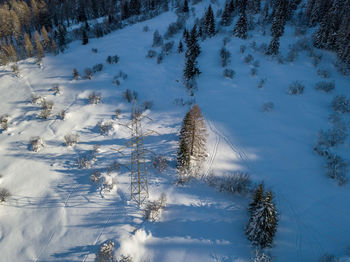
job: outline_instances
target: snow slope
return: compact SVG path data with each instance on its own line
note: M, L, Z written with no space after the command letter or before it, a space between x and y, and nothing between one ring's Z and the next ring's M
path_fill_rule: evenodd
M175 52L165 57L162 64L145 57L152 44L154 29L164 33L169 23L176 20L176 16L169 12L148 21L133 25L99 39L91 39L86 47L74 41L63 55L45 57L41 68L30 59L19 63L20 77L13 75L8 67L0 68L0 82L1 98L0 115L10 114L10 129L0 134L0 186L10 189L12 197L0 206L0 245L1 261L93 261L99 245L109 239L116 242L117 255L129 254L137 261L250 261L251 247L244 235L244 227L248 218L246 212L250 197L231 195L218 192L201 181L193 181L184 186L176 186L175 157L177 146L177 134L188 107L175 105L174 100L180 98L189 101L190 97L180 82L185 58ZM202 110L208 125L208 160L204 168L204 174L212 173L220 175L237 170L248 171L256 183L264 181L266 187L275 193L280 219L277 235L271 252L276 261L314 261L327 252L343 257L350 242L350 228L348 224L350 213L348 202L350 197L349 184L341 187L325 176L324 161L312 151L319 129L329 128L328 117L331 112L330 103L335 94L349 94L349 79L338 74L331 64L333 56L324 52L320 67L329 67L337 87L330 95L314 90L314 84L321 80L309 58L302 52L294 63L281 64L252 50L247 44L255 39L257 44L271 40L255 31L247 42L233 37L226 46L232 54L230 67L237 72L233 80L223 78L219 55L223 38L231 35L227 32L200 43L202 52L199 58L200 74L195 100ZM118 182L112 192L101 192L100 188L91 182L89 176L96 170L106 174L106 169L116 160L128 165L127 149L124 155L115 151L127 143L130 133L124 125L130 121L130 106L121 95L127 88L137 91L141 102L150 100L154 101L154 107L147 112L152 121L145 122L146 128L158 131L146 139L146 146L158 154L166 155L171 161L169 168L162 174L151 168L149 180L151 199L156 199L164 191L168 197L167 207L160 222L145 222L139 209L129 198L129 185L128 170L123 167L111 177ZM30 103L31 94L41 95L54 102L54 113L67 109L67 119L63 121L53 116L48 120L38 119L39 106ZM98 63L104 63L103 71L95 74L92 80L72 80L72 70L76 67L80 73ZM90 169L79 169L76 158L93 152L95 144L99 146L96 155L97 160ZM288 84L299 79L306 87L304 95L292 96L287 94ZM260 62L258 76L252 77L249 73L251 66L244 63L244 58L249 52ZM47 146L37 153L28 150L29 139L33 136L41 136ZM114 131L107 135L101 135L96 125L99 121L113 121ZM79 143L74 147L65 147L63 137L71 132L80 134ZM289 45L296 40L290 29L280 43L285 54ZM87 98L92 91L101 92L102 104L88 105ZM119 87L112 84L113 78L121 70L129 76ZM108 55L120 55L120 62L116 65L109 65L105 62ZM272 101L275 106L273 112L261 112L262 104ZM349 161L349 140L338 150ZM51 90L53 84L60 84L62 95L54 94ZM207 3L196 5L196 14L200 17ZM119 108L122 113L120 120L113 118L114 111ZM261 78L268 79L262 89L256 88ZM239 50L242 43L248 46L243 55ZM142 32L145 25L150 27L150 32ZM92 53L90 48L98 48L98 53ZM174 38L176 46L181 34ZM192 16L187 25L191 26Z

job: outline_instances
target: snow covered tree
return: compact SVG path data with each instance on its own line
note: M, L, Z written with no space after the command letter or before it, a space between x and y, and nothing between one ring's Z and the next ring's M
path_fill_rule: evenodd
M215 20L211 5L210 4L206 12L204 19L204 25L205 33L210 37L214 36L215 34Z
M280 47L279 37L273 37L273 38L270 43L268 47L267 54L270 55L277 55L279 52L279 45Z
M246 39L247 37L247 20L246 13L245 9L243 9L239 18L234 28L234 35L242 39Z
M195 24L192 29L187 42L187 49L185 53L186 62L185 65L184 74L184 78L187 83L195 78L195 76L199 75L200 73L198 66L197 57L199 56L200 52L200 47L198 43L197 36L197 29L196 24Z
M274 236L277 230L278 218L278 214L275 207L274 203L272 201L273 197L272 192L268 192L266 195L264 194L262 199L258 200L257 203L253 203L260 198L260 192L257 191L258 193L254 198L253 202L250 208L250 218L248 224L246 228L246 233L247 237L252 243L255 246L262 248L270 247L272 244Z
M284 32L284 28L287 20L288 0L279 0L275 2L273 13L273 19L271 27L271 35L274 37L280 37L282 36Z
M231 25L233 17L233 13L234 9L233 0L229 1L226 1L224 10L221 17L221 25L226 26L227 26Z
M182 127L180 133L179 148L177 158L177 168L179 176L189 176L197 173L206 157L206 143L207 131L205 121L200 109L198 105L194 105L188 112L185 117L183 121Z
M259 203L263 200L264 194L264 185L261 183L255 190L254 192L253 201L254 202L250 203L248 210L251 215L255 210L258 204Z

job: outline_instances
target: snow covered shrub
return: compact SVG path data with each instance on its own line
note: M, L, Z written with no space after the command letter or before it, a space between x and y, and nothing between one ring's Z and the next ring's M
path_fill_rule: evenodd
M90 181L94 183L96 183L100 180L101 176L101 172L95 170L90 176Z
M143 27L143 32L148 32L149 30L149 25L148 27L147 25Z
M109 64L117 64L119 61L119 56L117 55L113 56L108 56L106 62Z
M169 41L171 42L166 42L162 47L162 52L166 54L167 56L170 52L171 53L172 50L174 45L174 41Z
M319 262L340 262L338 261L340 260L333 255L329 254L325 254L321 256L319 260Z
M14 74L17 76L19 75L19 67L16 65L12 65L11 68Z
M274 108L274 103L272 102L269 102L265 103L262 107L262 111L265 112L271 112Z
M233 79L235 75L235 71L231 69L226 69L228 68L224 69L223 74L223 76L228 78Z
M94 92L92 93L88 96L88 103L91 104L99 104L101 101L101 94Z
M240 47L240 51L243 55L244 51L245 53L246 47L245 45L241 45Z
M11 193L5 188L0 188L0 203L3 202L7 201L8 199L11 195Z
M77 160L78 166L79 168L84 169L90 168L95 160L95 156L81 155L83 156L79 156Z
M264 78L260 80L258 84L258 88L262 88L266 81L266 78Z
M93 48L90 50L94 53L98 53L98 49L97 48Z
M334 110L335 111L341 113L345 113L350 112L350 103L349 99L348 99L343 95L338 95L333 99L331 104Z
M146 57L151 58L155 58L153 57L157 56L157 52L154 50L149 50L146 56Z
M121 255L121 257L116 261L119 262L132 262L134 261L132 257L129 255Z
M162 45L163 43L163 39L158 30L157 29L154 33L153 38L153 42L152 47L158 47Z
M66 116L66 110L61 110L57 115L58 118L62 120L64 120Z
M253 67L255 68L251 68L250 73L251 76L256 76L258 72L257 68Z
M220 192L224 192L236 194L244 194L250 192L251 188L252 181L251 180L249 174L238 171L231 173L224 176L214 176L212 173L207 179L210 185L215 187L219 189Z
M31 103L34 104L41 104L43 99L44 99L43 97L38 95L32 94L31 97Z
M337 126L333 127L333 129L328 130L325 132L321 130L319 133L319 141L322 141L321 144L325 144L327 146L331 147L335 146L339 144L343 144L344 143L347 136L347 129L345 125L341 126Z
M84 71L84 78L86 79L90 79L91 81L93 73L93 72L91 68L86 68Z
M288 92L288 94L292 95L296 95L301 94L304 92L304 87L305 89L304 85L300 84L302 83L298 81L296 81L289 85Z
M144 103L143 101L142 108L145 110L147 110L152 108L154 103L152 102L154 101L145 101Z
M157 155L158 156L153 156L152 159L152 164L154 168L160 172L163 172L168 166L168 162L167 158L163 156Z
M37 152L44 147L44 143L42 139L38 136L36 137L31 137L30 140L30 150L35 151L33 152Z
M329 70L325 69L318 69L317 72L318 75L324 78L330 78L331 74Z
M230 62L231 53L224 47L222 47L220 51L220 53L221 63L222 67L226 67Z
M99 132L104 135L108 135L113 129L113 123L112 121L108 121L106 122L100 121L97 125Z
M0 129L4 131L6 131L8 129L9 117L8 115L4 115L0 116Z
M254 59L252 55L250 54L249 54L245 57L244 58L244 62L248 64L250 64Z
M92 69L93 71L93 73L101 72L103 69L103 64L99 63L101 64L98 64L94 65Z
M330 82L321 81L321 82L316 83L315 87L316 89L317 90L327 92L327 93L331 91L335 88L335 84L334 81Z
M96 256L96 262L116 262L116 257L115 259L114 251L115 245L113 241L108 241L100 246L99 250Z
M41 103L41 110L38 116L40 118L44 119L48 119L50 116L52 112L54 103L51 101L46 101L46 99L43 99Z
M144 210L144 217L146 220L153 221L159 221L162 212L166 205L166 195L163 193L162 193L159 199L155 201L149 201L146 206Z
M157 64L158 64L162 63L164 56L162 51L158 56L157 59Z
M123 94L123 95L127 102L131 103L132 101L136 100L137 96L137 92L133 91L132 90L132 93L130 89L127 89Z
M327 162L326 166L327 170L327 174L330 178L335 179L338 183L340 185L344 185L347 181L346 175L348 167L347 163L344 160L344 159L339 156L335 154L328 154L327 157Z
M69 134L64 136L65 144L67 147L72 146L74 146L76 143L77 145L77 143L79 139L79 135L77 134Z
M121 110L120 109L116 109L115 112L114 117L115 119L119 119L121 114Z

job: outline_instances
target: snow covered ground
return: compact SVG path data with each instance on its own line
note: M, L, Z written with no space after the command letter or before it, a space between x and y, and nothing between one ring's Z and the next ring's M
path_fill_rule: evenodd
M176 52L177 43L182 34L176 35L174 51L159 66L155 59L145 58L152 44L154 29L164 33L169 23L176 20L175 14L168 12L148 21L133 25L99 39L90 39L89 44L83 47L80 42L73 42L63 55L45 57L41 68L31 59L19 62L20 76L15 76L8 67L0 67L1 114L10 115L10 128L0 134L0 186L9 189L13 196L0 205L0 261L94 261L99 245L108 240L115 240L117 255L131 255L135 261L248 261L252 255L250 244L245 238L244 229L248 219L246 209L250 200L249 196L238 196L219 192L202 181L193 181L184 186L176 186L175 158L177 147L177 135L183 118L189 107L176 105L174 101L181 98L185 101L192 99L181 83L184 60L183 55ZM232 53L230 68L236 71L234 79L223 78L219 55L223 39L231 35L229 31L200 43L202 52L199 58L200 75L195 99L207 120L208 132L208 160L204 168L204 174L220 175L238 170L247 171L256 183L263 181L266 187L274 192L280 217L278 230L271 253L276 261L315 261L326 252L342 257L350 244L349 207L350 192L349 185L340 187L326 176L323 159L313 152L319 129L329 129L328 117L332 111L329 103L336 94L349 95L349 78L339 75L331 64L334 55L324 52L320 67L329 69L337 88L329 94L316 91L313 84L322 80L308 57L302 52L294 63L279 64L249 47L249 42L268 43L270 38L254 31L251 38L245 41L232 37L226 48ZM150 199L157 199L163 191L167 196L167 205L160 222L145 222L142 213L130 199L128 170L123 167L117 172L113 171L108 179L116 181L116 186L109 192L102 192L99 186L90 182L90 176L95 170L107 175L106 169L116 160L127 165L129 157L115 151L127 143L131 133L124 125L130 121L131 106L124 99L122 95L126 88L137 91L140 103L153 100L155 106L146 112L152 121L145 121L146 128L158 131L145 140L146 147L170 159L170 166L162 173L150 168ZM30 102L32 93L54 102L54 115L47 120L37 119L41 107ZM104 63L103 71L95 74L91 80L72 80L73 67L83 74L84 69L99 63ZM93 151L97 157L91 168L84 169L78 168L77 159L83 155L90 156ZM289 83L300 80L305 86L305 94L293 96L287 94ZM251 65L244 63L244 57L249 53L260 62L257 76L250 76ZM37 153L29 150L29 139L40 135L46 146ZM80 137L77 146L67 148L64 144L64 135L76 132ZM291 29L282 37L281 50L286 54L288 45L296 41ZM108 135L102 135L96 126L99 121L112 121L113 129ZM95 105L88 104L88 96L94 91L102 95L102 103ZM113 78L121 70L129 76L118 86L112 84ZM350 140L338 149L344 158L349 161ZM120 55L119 64L110 65L105 62L108 55ZM267 102L274 102L273 112L263 112L261 108ZM67 111L66 120L61 120L54 116L63 109ZM59 84L62 94L55 94L51 89L54 84ZM112 118L116 109L122 110L120 119ZM200 17L206 4L196 5ZM259 81L265 77L267 81L262 88L258 88ZM239 51L242 44L248 46L244 54ZM151 28L149 32L142 31L145 24ZM92 48L98 48L97 53L90 52ZM190 27L192 18L187 22Z

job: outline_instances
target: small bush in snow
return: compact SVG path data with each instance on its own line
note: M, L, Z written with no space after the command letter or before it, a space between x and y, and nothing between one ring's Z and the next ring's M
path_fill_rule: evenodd
M166 204L166 195L163 193L162 193L159 199L155 201L152 201L148 202L144 210L144 217L146 220L153 221L157 221L160 219L162 211L165 208Z
M235 71L231 69L225 69L223 72L223 76L228 78L233 79L235 75Z
M118 161L114 161L111 165L110 163L110 166L109 166L107 171L109 172L107 173L111 173L119 170L121 166L119 162Z
M257 59L256 61L254 61L253 65L256 69L257 68L260 66L260 63Z
M287 54L286 60L289 62L293 62L297 59L298 55L298 50L297 52L296 48L292 47L294 48L291 48Z
M43 97L38 95L32 94L31 97L31 103L34 104L41 104L43 99L44 99Z
M184 17L183 16L179 16L176 22L170 23L167 29L167 30L164 35L165 39L168 39L172 37L176 34L180 32L185 26L185 22L186 22Z
M94 65L92 69L93 71L93 73L95 73L99 72L103 70L103 64L99 63L101 64L98 64Z
M115 262L116 260L115 256L114 255L114 251L115 245L113 241L108 241L100 246L100 248L96 256L96 262Z
M97 48L93 48L90 50L94 53L98 53L98 49Z
M162 62L164 58L164 57L163 53L160 53L157 58L157 64L163 63Z
M321 130L318 135L318 145L324 145L328 147L332 147L338 145L338 144L342 144L344 143L347 136L347 131L346 126L337 126L332 129L325 131Z
M137 99L137 92L133 91L131 92L128 88L123 94L123 95L127 102L131 103L132 101Z
M231 55L229 51L224 47L222 47L220 51L220 53L221 63L222 67L226 67L230 62L230 59Z
M78 165L79 168L84 169L90 168L95 160L95 157L94 156L90 157L86 155L81 155L83 156L78 157L77 161Z
M330 70L322 69L318 69L317 72L318 75L324 78L330 78L331 74L329 71Z
M258 84L258 88L262 88L266 81L265 77L264 79L261 79Z
M148 32L149 31L149 27L147 25L143 27L143 32Z
M316 83L315 87L316 89L317 90L327 92L327 93L331 91L335 88L335 84L334 81L330 82L321 81L321 82Z
M115 119L119 119L121 115L121 110L120 109L116 109L115 112L114 117Z
M59 95L61 92L60 88L58 84L54 84L51 89L51 90L54 94L55 95Z
M339 262L339 259L334 256L335 255L328 254L324 254L324 255L320 257L319 262Z
M98 171L94 171L90 176L90 181L94 183L100 182L99 181L101 177L101 173Z
M152 47L158 47L162 45L163 43L163 39L158 30L157 29L154 33L153 38L153 42Z
M113 56L108 56L106 61L107 61L108 64L117 64L119 61L119 56L117 55Z
M163 172L168 166L168 160L163 156L158 156L160 155L152 157L152 164L154 168L160 172Z
M46 99L43 99L41 103L41 110L38 116L39 118L48 119L50 116L52 112L54 103L51 101L46 101Z
M208 177L208 181L211 186L213 186L217 187L220 191L221 192L226 192L236 194L244 194L250 192L252 183L249 174L240 172L241 171L237 171L233 173L228 175L218 177L218 176L211 175Z
M100 133L104 135L108 135L113 129L113 122L111 121L104 122L102 121L97 124L97 128L98 127Z
M8 129L9 117L8 115L4 115L0 116L0 129L4 131L6 131Z
M61 110L57 115L58 118L62 120L64 120L66 116L66 110Z
M288 89L288 94L292 95L296 95L301 94L304 92L304 87L305 89L304 85L300 84L302 83L298 81L296 81L291 84L290 85Z
M153 58L157 56L157 52L154 50L149 50L146 56L146 57L151 58Z
M166 42L162 47L162 52L167 55L170 53L171 53L172 50L174 45L174 41L169 41L171 42Z
M80 77L80 76L76 68L74 68L73 71L73 78L74 80L78 80Z
M19 67L16 65L12 65L11 68L14 74L17 76L19 75Z
M226 46L228 42L229 43L231 40L231 38L227 37L226 36L223 40L223 45Z
M253 67L255 68L251 68L250 73L251 76L256 76L258 72L257 68Z
M269 112L273 110L274 108L274 103L272 102L268 102L266 103L262 106L263 113L264 112Z
M42 139L38 136L36 137L34 137L30 138L30 149L35 152L37 152L44 147L44 143Z
M68 146L73 146L78 143L79 137L79 135L77 134L69 134L64 136L65 145Z
M134 261L132 257L129 255L121 255L121 257L116 261L119 262L132 262Z
M11 195L11 193L5 188L0 188L0 203L3 202L7 201L7 200Z
M240 47L240 51L243 55L244 51L245 53L246 47L245 45L241 45Z
M99 104L101 101L101 95L98 93L92 92L94 93L91 93L88 97L88 103L91 104Z
M145 101L144 103L143 101L142 108L145 110L147 110L152 108L154 104L153 101Z
M350 103L349 99L348 99L343 95L339 95L335 97L334 98L331 104L334 110L335 111L341 113L345 113L350 112Z
M84 78L87 79L92 79L93 72L91 68L86 68L84 71Z
M244 62L248 64L250 64L254 59L252 55L250 54L249 54L244 58Z

